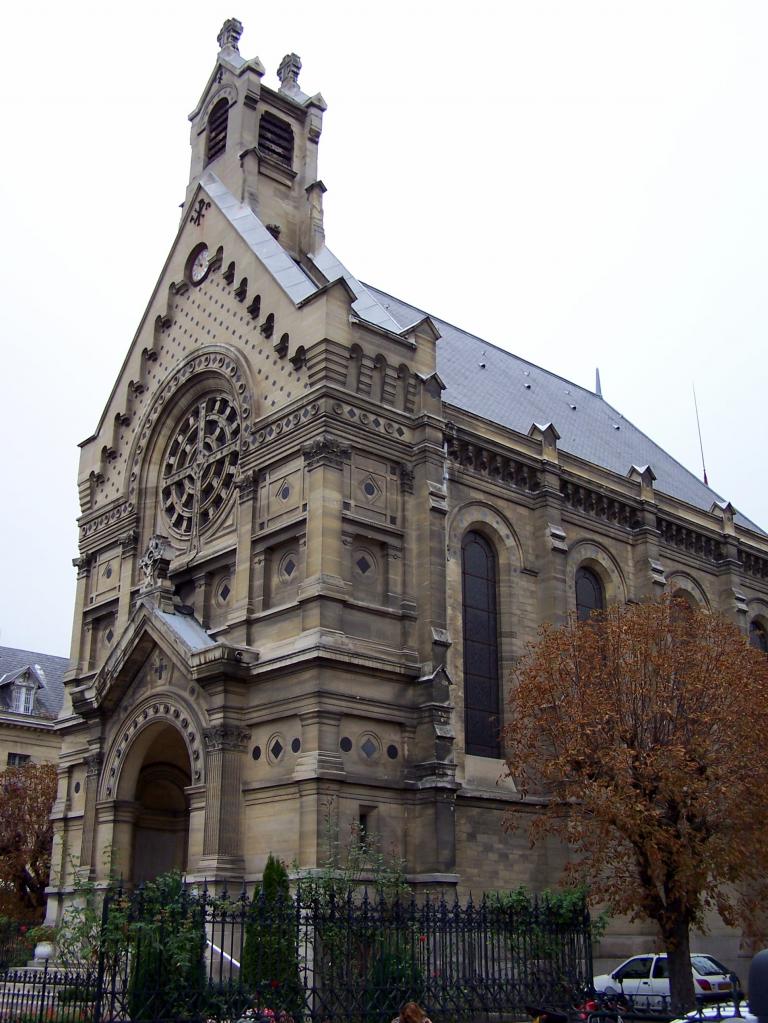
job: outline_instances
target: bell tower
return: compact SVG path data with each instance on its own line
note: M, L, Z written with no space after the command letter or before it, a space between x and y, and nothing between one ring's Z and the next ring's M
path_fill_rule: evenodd
M326 186L317 178L318 147L326 105L321 95L308 96L299 88L300 59L294 52L285 56L278 69L279 88L273 90L261 82L266 71L258 56L246 61L239 53L239 42L243 29L238 19L227 19L218 35L219 51L216 64L198 104L189 116L191 124L191 165L185 210L199 181L210 175L216 176L239 201L250 207L281 245L295 260L316 253L324 243L322 197Z

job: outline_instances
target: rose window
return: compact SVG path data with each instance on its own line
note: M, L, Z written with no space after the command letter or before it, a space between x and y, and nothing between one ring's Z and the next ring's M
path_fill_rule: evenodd
M213 395L195 403L183 417L169 443L163 464L161 488L162 504L170 525L177 534L188 536L205 529L214 519L225 503L232 488L239 457L240 425L237 408L224 395Z

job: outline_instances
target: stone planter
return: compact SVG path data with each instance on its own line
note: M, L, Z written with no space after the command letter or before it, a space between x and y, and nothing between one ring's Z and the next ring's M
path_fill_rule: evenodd
M35 946L34 955L35 960L39 960L46 961L53 957L54 949L54 943L50 941L41 941Z

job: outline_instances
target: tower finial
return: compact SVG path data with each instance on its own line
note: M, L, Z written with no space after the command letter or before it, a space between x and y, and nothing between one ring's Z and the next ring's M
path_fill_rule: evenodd
M279 90L291 94L299 93L298 78L302 66L300 58L295 52L285 55L279 66L277 74L281 84Z
M602 397L602 392L599 368L596 368L596 373L595 392L597 396Z
M218 42L221 50L232 49L239 53L238 44L243 31L243 25L237 18L230 18L225 21L217 37Z

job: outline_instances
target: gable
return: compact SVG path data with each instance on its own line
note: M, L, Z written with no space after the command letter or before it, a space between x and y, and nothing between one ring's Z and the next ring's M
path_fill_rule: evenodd
M132 516L141 500L142 472L150 448L156 461L164 453L153 448L158 429L172 430L171 419L182 417L195 396L205 390L205 376L212 392L222 394L236 409L246 445L251 422L295 402L310 385L304 353L308 337L322 338L327 329L325 310L305 301L320 291L250 212L245 216L237 203L227 214L201 186L190 205L166 265L122 369L96 434L81 445L80 498L86 531L97 529L105 514L116 520ZM325 306L349 304L350 296L335 296L331 303L325 288Z

